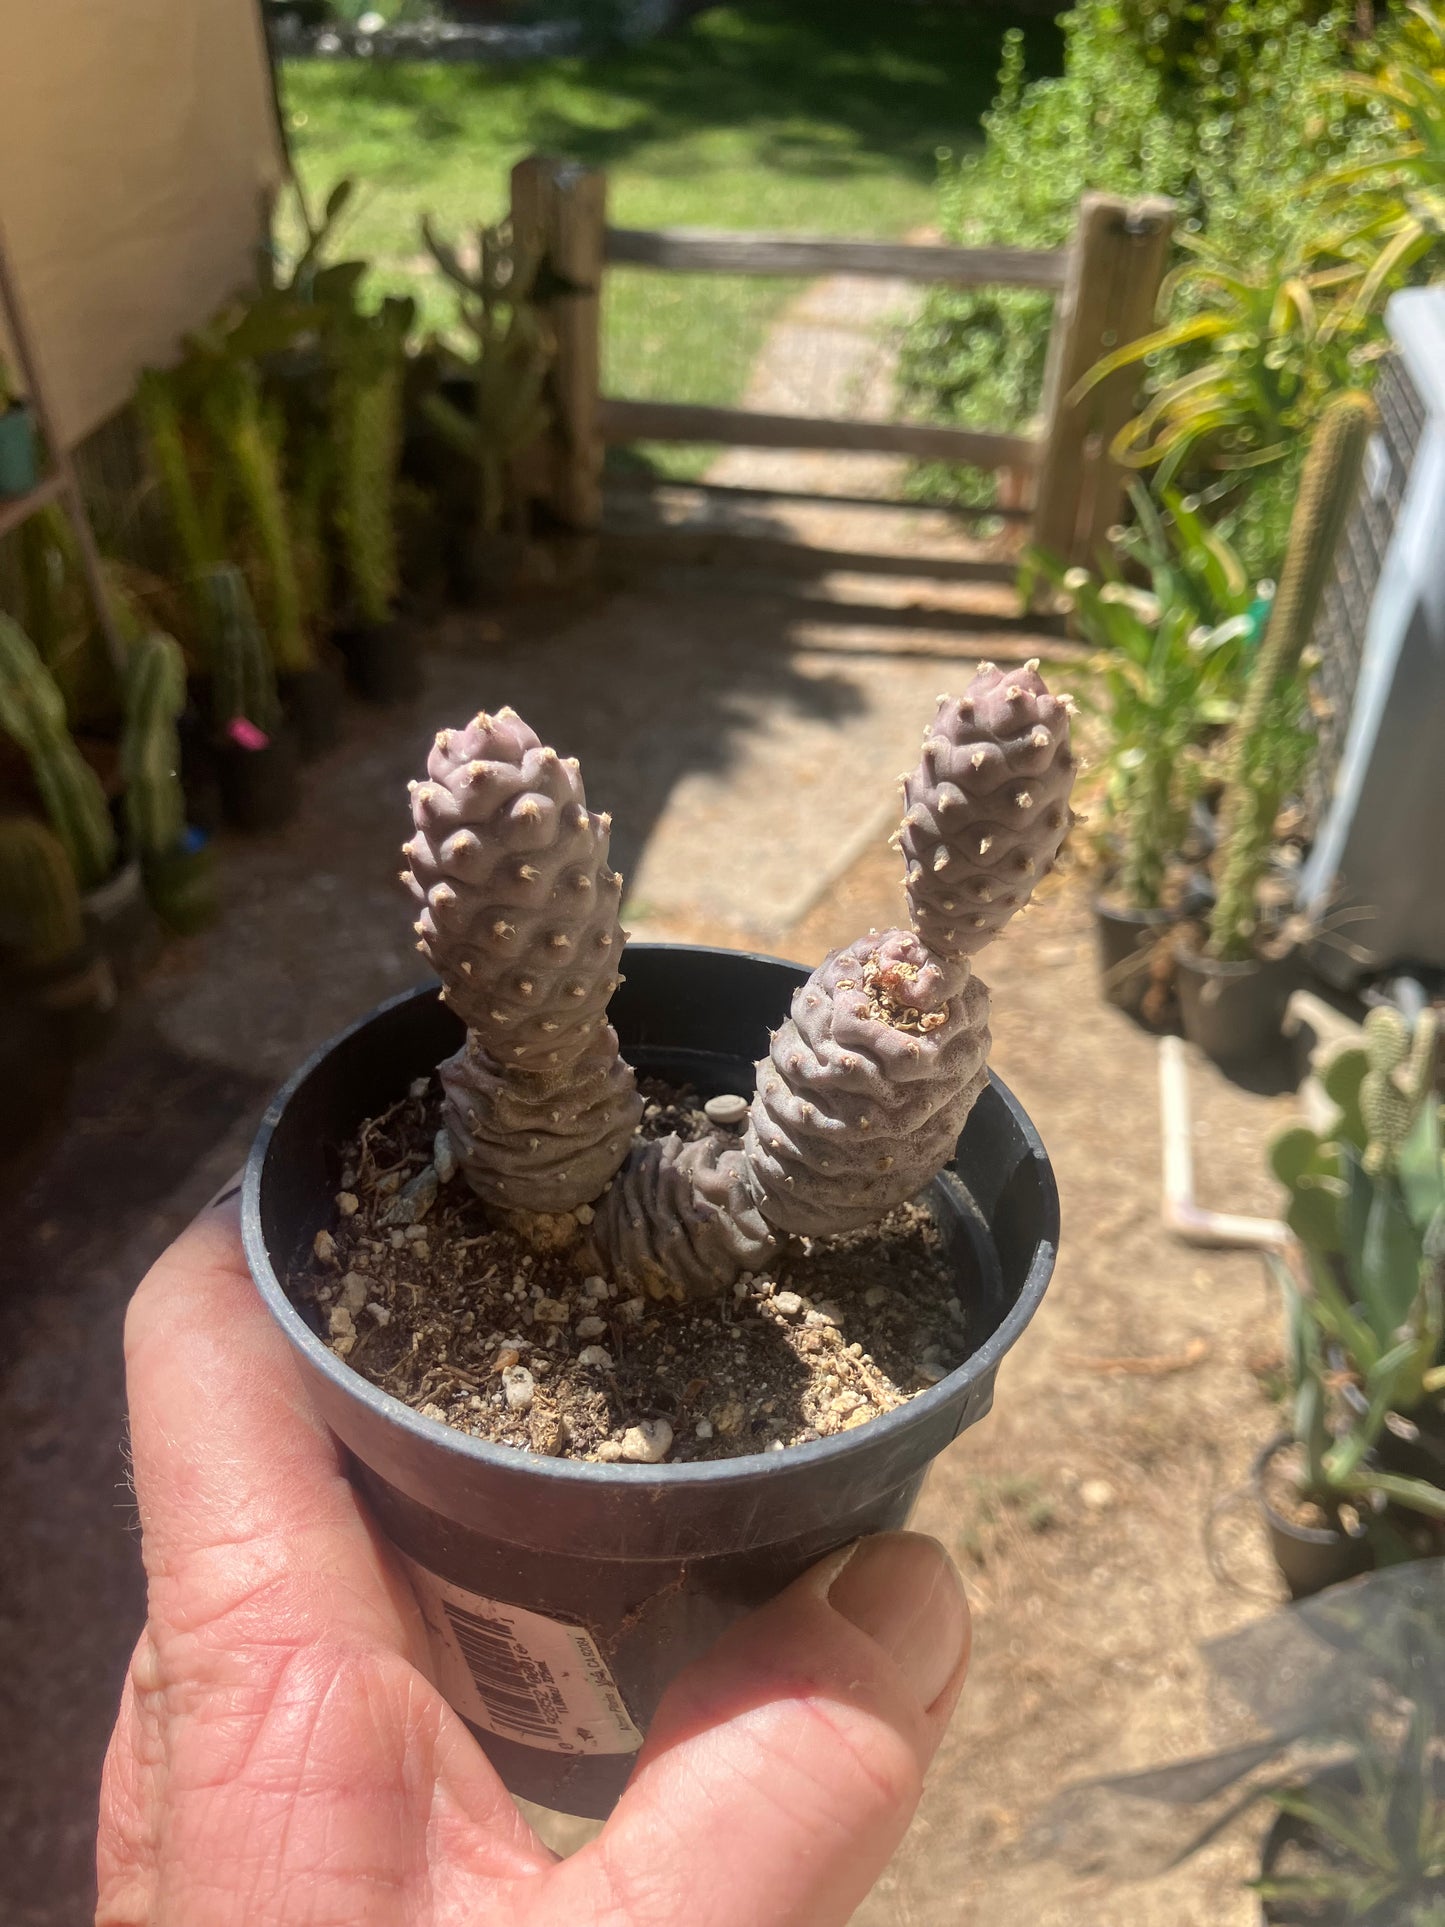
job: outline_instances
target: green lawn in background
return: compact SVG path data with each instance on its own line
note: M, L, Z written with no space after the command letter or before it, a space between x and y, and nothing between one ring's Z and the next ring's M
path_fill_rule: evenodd
M513 69L425 63L291 62L281 76L290 142L300 176L316 205L336 178L353 174L361 187L345 233L345 249L374 258L382 284L418 295L427 325L446 326L449 295L430 272L416 232L424 211L447 233L501 215L512 162L533 149L562 154L608 169L611 220L630 227L693 226L895 237L932 220L937 149L977 143L1007 26L1025 25L1036 65L1053 59L1057 37L1039 18L1016 21L1007 5L911 0L753 0L706 10L673 35L605 57L547 61ZM797 286L795 282L609 270L604 321L604 383L613 394L719 404L736 402L771 317ZM669 473L697 473L699 451L659 451Z

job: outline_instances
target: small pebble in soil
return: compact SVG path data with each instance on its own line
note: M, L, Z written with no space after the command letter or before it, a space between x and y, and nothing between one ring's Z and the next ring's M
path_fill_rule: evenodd
M596 1448L595 1457L600 1461L606 1463L614 1463L620 1461L623 1456L623 1446L617 1441L609 1438L603 1440Z
M402 1187L395 1198L382 1213L379 1222L388 1225L412 1225L418 1223L427 1213L435 1202L438 1194L438 1173L434 1164L428 1164Z
M367 1299L370 1289L369 1281L359 1272L352 1271L345 1274L340 1282L340 1304L353 1314L361 1309Z
M337 1250L335 1241L331 1233L323 1228L317 1232L313 1244L313 1252L318 1261L324 1265L330 1266L336 1262Z
M583 1280L583 1291L588 1298L599 1301L608 1298L610 1289L606 1280L599 1276L590 1276Z
M706 1117L716 1125L730 1125L740 1123L746 1118L749 1110L749 1101L741 1095L723 1094L707 1100L704 1106Z
M504 1397L509 1409L517 1413L525 1413L532 1407L535 1394L535 1382L531 1371L521 1365L514 1365L507 1368L502 1374Z
M920 1361L917 1367L918 1376L928 1385L937 1385L947 1374L947 1368L938 1361L931 1359L925 1359Z
M433 1146L433 1163L438 1181L442 1185L448 1184L455 1175L458 1167L456 1155L450 1132L444 1127L435 1134Z
M409 1096L413 1099L423 1099L427 1097L430 1087L430 1077L421 1077L412 1081L409 1087Z
M704 1418L698 1421L695 1430L695 1435L699 1440L706 1441L713 1437L714 1428L711 1419Z
M607 1320L594 1315L590 1315L577 1320L573 1330L579 1338L588 1339L602 1336L607 1331Z
M798 1293L786 1290L774 1294L772 1301L775 1308L785 1316L792 1317L803 1310L803 1300Z
M389 1308L379 1303L373 1301L366 1304L365 1309L380 1327L384 1327L390 1323L392 1318L392 1313Z
M355 1346L356 1336L353 1313L344 1306L336 1306L330 1311L328 1321L333 1350L341 1357L346 1357Z
M594 1221L595 1213L594 1208L589 1204L584 1204L577 1207L572 1214L578 1223L584 1227L589 1225Z
M335 1201L340 1216L344 1219L355 1215L359 1207L359 1200L354 1192L343 1190L337 1194Z
M613 1362L611 1355L606 1349L598 1345L587 1345L577 1355L577 1363L584 1367L606 1370L611 1369Z
M621 1442L621 1456L624 1461L645 1464L659 1463L665 1459L673 1444L673 1428L666 1419L659 1418L642 1422L626 1431Z

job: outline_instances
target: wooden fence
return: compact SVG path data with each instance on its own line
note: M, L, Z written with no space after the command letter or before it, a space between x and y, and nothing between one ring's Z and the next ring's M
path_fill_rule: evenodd
M1133 409L1139 377L1125 369L1074 402L1071 391L1100 356L1150 330L1173 230L1174 204L1159 197L1130 202L1100 193L1083 196L1072 242L1059 250L972 248L689 230L637 230L608 226L604 173L536 155L518 163L512 174L512 220L521 243L543 250L568 291L551 302L557 349L553 378L554 424L537 472L536 490L560 522L587 530L600 523L602 462L606 446L641 441L880 452L1007 472L1014 477L1037 542L1071 561L1088 558L1122 511L1124 478L1107 456L1109 442ZM601 296L606 267L622 265L664 272L788 275L858 274L964 287L1010 286L1050 291L1056 296L1040 422L1033 433L1006 433L914 423L771 415L742 409L606 397L600 385Z

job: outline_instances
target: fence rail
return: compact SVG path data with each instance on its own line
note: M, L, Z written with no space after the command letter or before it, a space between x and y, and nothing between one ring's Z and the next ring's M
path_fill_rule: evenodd
M1067 280L1069 257L1067 249L962 248L949 246L685 229L642 230L607 227L605 234L605 259L609 265L626 265L667 271L786 276L844 273L971 287L1005 285L1059 292Z
M533 466L535 491L563 523L586 530L600 523L602 462L606 446L636 441L679 441L741 446L881 452L1008 474L1013 512L1026 501L1036 542L1068 560L1087 560L1123 509L1124 477L1108 455L1109 444L1133 407L1138 377L1126 368L1079 397L1079 381L1103 355L1149 332L1166 264L1174 221L1173 203L1158 197L1131 202L1098 193L1083 196L1073 239L1063 249L964 248L799 236L610 227L606 220L606 177L598 171L533 155L512 170L512 219L521 241L548 254L558 274L552 314L558 350L551 376L553 427ZM1032 433L1010 433L918 423L784 416L736 408L605 397L600 386L601 297L607 268L621 265L673 272L787 275L868 274L959 286L1003 285L1041 289L1055 293L1042 410Z

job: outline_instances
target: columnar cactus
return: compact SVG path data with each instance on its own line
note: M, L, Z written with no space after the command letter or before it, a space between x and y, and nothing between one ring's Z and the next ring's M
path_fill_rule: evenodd
M279 414L264 405L258 377L249 365L234 361L215 371L204 405L211 431L225 458L263 566L269 644L278 672L295 675L314 667L315 653L305 620L301 581L290 526L290 510L282 477L281 447L284 430Z
M274 668L258 623L244 574L233 565L223 564L203 570L196 586L205 617L208 658L211 676L213 713L217 729L221 731L240 718L269 734L277 728L281 715Z
M83 940L82 907L74 873L60 839L40 821L26 817L0 818L0 952L10 955L26 970L43 971L65 962L80 950Z
M0 726L26 754L46 812L83 891L96 888L111 876L116 863L117 841L106 798L98 777L81 755L68 730L65 703L58 687L26 633L10 619L0 614Z
M120 748L126 820L132 854L152 858L168 854L179 844L185 825L185 805L180 779L180 749L176 723L186 699L185 661L174 639L153 630L140 636L131 646L125 674L125 719Z
M331 392L331 430L336 476L335 519L356 612L364 622L381 624L391 618L399 581L394 496L403 432L404 342L415 312L411 302L388 301L379 316L347 316L333 328L330 350L334 364Z
M182 413L175 374L150 369L141 374L136 393L136 406L146 441L150 464L164 500L183 566L192 577L218 558L218 544L202 510L185 443Z
M588 815L575 763L564 763L509 710L437 736L427 782L412 786L415 826L405 877L423 907L417 930L469 1035L464 1050L442 1067L449 1125L472 1184L489 1203L552 1214L597 1202L583 1256L662 1299L704 1296L765 1265L787 1235L825 1235L863 1226L919 1192L947 1162L987 1075L988 995L969 962L1053 866L1069 824L1072 771L1068 702L1051 697L1033 664L1003 673L986 664L963 699L942 699L919 769L904 782L909 804L902 835L913 929L874 933L832 954L799 991L759 1070L746 1132L629 1144L640 1106L605 1015L624 934L616 923L621 880L606 867L607 819Z
M610 817L589 812L576 760L562 760L509 708L436 736L425 781L411 786L415 837L404 847L411 866L403 876L423 908L416 926L421 948L443 977L448 1004L468 1026L467 1044L442 1069L448 1126L467 1178L494 1205L525 1213L563 1213L594 1199L625 1159L642 1106L606 1015L625 938L618 919L622 879L608 864Z
M1261 649L1230 736L1215 869L1216 902L1210 920L1209 951L1220 959L1242 961L1253 955L1259 885L1268 861L1274 824L1290 778L1287 765L1301 756L1304 744L1279 739L1280 704L1288 701L1335 565L1336 551L1357 492L1368 440L1378 417L1369 396L1352 392L1339 395L1325 410L1308 452L1291 521L1288 552Z

